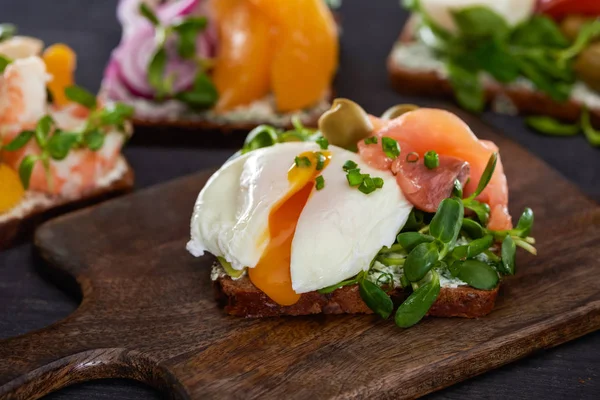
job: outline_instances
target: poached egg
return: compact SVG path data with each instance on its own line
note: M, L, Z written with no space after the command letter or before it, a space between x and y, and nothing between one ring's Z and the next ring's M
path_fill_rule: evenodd
M236 270L247 268L250 280L274 301L282 305L292 305L298 301L301 294L333 285L369 269L372 260L382 247L391 245L408 218L413 206L404 197L391 172L374 169L363 162L358 154L331 145L324 151L314 142L290 142L256 150L229 161L212 176L198 196L191 221L191 239L186 247L196 257L208 252L225 259ZM362 173L383 179L383 187L369 194L362 193L355 187L349 186L343 166L348 161L354 161ZM317 176L324 178L324 187L318 191L315 186ZM298 165L298 160L309 159L310 165ZM317 169L317 157L321 157L321 169Z

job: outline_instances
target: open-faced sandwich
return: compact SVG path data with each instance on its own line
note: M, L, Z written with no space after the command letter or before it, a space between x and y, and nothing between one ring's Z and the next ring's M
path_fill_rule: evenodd
M315 126L318 118L330 106L331 86L338 64L338 30L331 12L323 0L178 0L170 1L148 0L119 0L118 16L123 28L122 42L113 53L102 84L101 96L108 101L121 101L135 107L135 124L158 126L178 126L198 128L247 131L262 123L291 127L291 116L298 116L304 124Z
M376 313L387 319L399 303L394 319L400 327L410 327L426 315L439 316L482 317L493 309L502 276L515 274L515 250L517 245L535 254L534 240L530 235L534 214L527 208L514 228L508 210L508 187L497 147L491 142L478 139L462 120L450 112L405 105L393 107L380 118L369 115L358 105L347 99L335 99L332 108L320 117L318 131L305 128L298 123L292 131L281 131L269 126L259 126L248 135L244 148L213 175L199 194L191 221L191 239L186 247L195 257L209 252L218 258L211 275L226 312L236 316L255 317L325 313Z
M600 16L600 0L408 0L403 3L413 12L388 58L388 69L393 86L399 91L406 93L434 95L453 95L459 104L467 110L478 112L483 110L486 102L491 102L495 111L512 114L519 112L536 115L526 120L531 127L545 134L568 136L584 132L592 145L600 146L600 134L591 126L600 124Z
M121 148L132 132L128 120L133 112L131 107L116 103L106 107L99 103L94 95L73 84L76 56L70 48L63 44L55 44L45 49L41 41L32 37L13 36L14 26L5 24L0 26L0 249L5 248L31 233L37 223L66 209L132 189L133 173L121 154Z

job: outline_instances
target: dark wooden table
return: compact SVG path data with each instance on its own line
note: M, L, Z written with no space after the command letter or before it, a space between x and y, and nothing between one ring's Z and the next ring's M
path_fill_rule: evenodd
M555 349L549 350L429 396L441 399L528 399L532 398L561 399L565 398L600 399L600 333L596 332ZM109 53L120 39L120 29L115 18L116 0L0 0L0 22L12 22L18 24L22 33L42 37L47 43L66 42L76 50L79 56L78 83L96 91ZM336 87L340 96L355 99L373 113L379 113L390 105L401 102L433 103L425 99L405 97L395 94L388 86L385 68L385 58L407 15L398 6L398 0L346 0L341 10L344 32L342 43L342 64ZM0 254L0 339L22 334L48 325L66 316L74 310L78 303L77 294L59 289L45 277L42 262L35 258L29 243ZM554 167L596 200L600 202L600 151L589 147L582 137L571 139L545 138L525 129L520 119L486 113L483 119ZM194 149L133 147L125 151L137 173L137 187L142 188L202 169L219 165L231 154L232 150L198 150ZM159 394L151 389L130 381L109 380L78 385L48 396L53 399L144 399L159 398Z

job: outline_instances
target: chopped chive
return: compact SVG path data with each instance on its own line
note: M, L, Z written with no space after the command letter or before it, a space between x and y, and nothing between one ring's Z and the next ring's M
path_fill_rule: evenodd
M324 137L318 137L320 138L316 139L316 143L319 145L322 150L327 150L328 148L329 143L327 139Z
M373 180L374 183L376 188L382 188L384 184L384 182L382 178L378 177L374 177Z
M431 150L426 153L425 152L424 161L425 166L429 169L434 169L438 167L439 165L439 157L436 151Z
M400 153L400 147L398 143L394 139L387 137L382 137L382 148L387 157L394 159L398 157Z
M317 162L316 166L316 170L319 171L323 169L325 165L326 158L321 152L317 152L316 154Z
M352 169L348 171L347 178L349 185L353 187L359 186L363 181L364 179L363 175L360 173L360 169Z
M315 182L316 190L320 190L324 188L325 184L325 182L323 176L319 175L321 176L316 177Z
M378 140L376 136L372 136L364 139L364 143L368 145L371 144L377 144L378 142Z
M361 192L365 194L369 194L376 190L377 188L374 181L370 176L365 176L367 177L364 177L363 181L358 188Z
M304 168L306 167L310 167L311 165L311 163L308 157L295 157L295 163L296 167Z
M357 168L358 166L354 161L350 160L349 160L344 163L343 168L344 171L349 172L349 171Z
M406 157L406 161L410 163L414 163L418 162L419 158L419 154L415 152L410 152Z

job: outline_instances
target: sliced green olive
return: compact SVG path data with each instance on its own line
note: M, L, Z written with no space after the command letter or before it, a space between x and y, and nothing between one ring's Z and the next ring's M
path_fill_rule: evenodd
M580 15L568 15L560 24L560 29L561 31L569 41L574 42L579 34L583 26L587 23L593 20L593 18L588 17Z
M412 104L398 104L388 109L382 114L381 119L388 120L394 119L408 112L413 111L419 108L419 106Z
M344 148L351 150L356 150L357 143L361 140L371 135L374 128L365 110L356 103L350 100L342 98L338 98L333 101L332 107L321 116L318 122L319 129L324 137L332 144Z
M600 91L600 43L593 43L579 55L574 65L574 69L578 77L583 81L591 88L596 91Z

